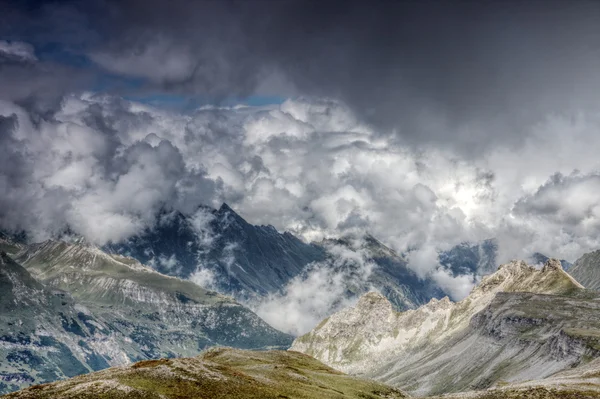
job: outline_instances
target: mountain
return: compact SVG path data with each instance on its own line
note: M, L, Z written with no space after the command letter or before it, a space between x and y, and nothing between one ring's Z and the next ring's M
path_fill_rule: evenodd
M568 272L583 285L587 288L598 291L600 290L600 249L586 254L577 259L573 266Z
M4 310L0 315L8 321L2 324L4 348L11 349L5 353L6 363L2 362L2 379L6 381L0 390L6 392L37 382L45 382L144 359L195 355L208 346L223 345L244 348L287 348L292 341L292 337L274 329L252 312L229 297L205 290L191 282L162 275L131 258L106 254L98 248L85 242L50 241L21 247L15 258L23 267L6 255L3 255L2 305ZM7 297L4 292L13 293Z
M495 239L488 239L478 242L465 242L457 245L446 251L440 251L439 256L440 264L451 271L454 276L473 274L471 275L484 276L495 272L498 266L497 262L498 244ZM543 265L551 258L539 252L534 252L529 259L534 265ZM568 271L572 267L572 263L561 258L560 262L564 271Z
M112 347L117 345L116 339L105 331L104 323L88 313L86 309L76 304L68 293L60 290L46 288L32 277L29 272L17 263L3 251L0 256L0 394L12 391L34 383L47 382L109 367L109 363L116 364L124 363L121 353Z
M337 303L348 297L360 295L375 288L388 297L399 310L414 308L434 298L443 297L443 293L432 280L421 279L407 267L406 260L371 236L325 240L321 242L308 244L288 232L280 233L272 226L256 226L247 222L225 203L217 211L204 206L194 216L186 216L177 212L163 213L156 225L122 243L113 243L104 247L108 252L132 257L164 273L190 279L202 285L231 296L250 306L270 296L283 294L297 280L308 280L313 272L327 270L346 285ZM373 267L366 275L361 268L364 261ZM340 253L342 247L351 252Z
M540 264L542 265L546 263L550 258L547 256L538 252L535 252L531 257L532 262L535 264ZM560 262L562 267L564 271L569 271L573 265L572 263L567 261L568 260L561 259Z
M375 289L388 299L396 310L414 309L434 298L440 298L444 296L443 292L432 280L419 278L415 272L408 268L408 263L405 258L383 244L372 236L368 235L357 237L347 237L340 239L326 239L317 244L325 250L328 258L339 258L345 256L350 260L337 265L334 261L329 263L331 268L339 267L344 268L345 274L355 273L359 278L349 279L348 288L348 293L359 296L371 290ZM342 248L350 251L350 255L345 255L337 248ZM354 261L359 254L359 261ZM366 273L360 269L368 269Z
M308 356L299 353L278 351L253 352L222 348L208 350L196 358L150 360L140 362L126 368L114 368L73 379L35 387L11 394L5 398L35 399L74 398L80 399L113 398L181 399L186 398L209 399L335 399L341 398L356 399L400 399L408 397L400 391L373 381L364 380L345 375L328 367Z
M462 243L453 247L447 251L443 251L439 253L439 263L449 269L454 276L470 274L481 276L493 273L497 269L496 258L498 247L495 239L489 239L476 243Z
M182 356L194 354L204 347L217 344L246 348L259 348L269 346L287 346L290 341L290 337L272 328L248 309L228 297L204 289L189 281L163 275L143 265L131 258L108 254L93 245L50 240L40 244L34 244L18 254L16 258L37 279L47 286L67 291L80 303L92 310L93 314L101 317L140 346L142 354L132 356L132 360L147 358Z
M596 359L586 364L560 372L546 378L526 381L521 383L504 383L491 389L478 391L464 392L453 394L447 394L442 396L430 397L427 399L542 399L596 399L600 398L600 362Z
M205 271L210 277L210 287L239 299L263 296L280 289L292 278L300 273L307 264L324 259L325 253L320 247L305 243L288 232L280 234L273 226L256 226L248 223L224 203L219 209L202 208L191 218L177 212L166 213L162 215L156 225L123 243L109 244L106 248L109 252L130 256L145 264L154 265L156 269L164 273L184 278L193 278L198 271Z
M521 261L502 265L497 272L484 278L468 297L454 304L447 298L440 300L435 299L415 310L396 312L386 298L376 293L365 294L354 307L343 310L322 321L313 331L296 339L290 349L308 354L339 370L371 377L417 395L429 395L486 388L502 381L513 382L544 378L600 356L600 295L586 290L562 269L559 261L552 259L539 271Z

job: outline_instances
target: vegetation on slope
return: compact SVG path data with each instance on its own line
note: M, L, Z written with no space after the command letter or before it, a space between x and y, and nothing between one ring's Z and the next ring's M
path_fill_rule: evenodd
M374 399L382 398L393 399L407 398L405 394L398 390L376 382L348 376L326 366L309 356L295 352L273 351L252 352L227 348L213 348L194 358L153 360L139 362L129 367L114 368L50 384L40 385L7 395L4 399L84 399L88 398L109 399L135 399L140 398L155 399L182 399L186 398L205 399L283 399L317 399L349 398Z

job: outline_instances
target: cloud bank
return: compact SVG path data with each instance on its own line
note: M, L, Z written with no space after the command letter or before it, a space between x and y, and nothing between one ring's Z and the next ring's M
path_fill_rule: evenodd
M0 2L0 215L0 228L27 231L34 241L69 229L99 244L123 239L156 222L156 215L163 207L192 215L200 204L217 206L224 200L252 223L272 225L310 239L368 231L399 252L410 253L410 266L422 276L434 270L435 253L464 241L498 238L500 262L538 252L570 260L599 247L598 196L600 105L600 4L592 2L385 2L377 8L360 1L322 2L292 0L256 2L94 0L83 2ZM281 104L261 107L222 106L236 98L271 95L289 99ZM154 101L165 106L174 98L189 105L197 101L213 104L205 107L149 106ZM211 275L198 275L199 280L210 284Z
M28 230L37 238L69 228L97 243L121 240L154 223L157 212L164 207L192 214L200 204L216 206L225 201L254 224L272 224L280 230L288 230L310 240L368 231L401 253L418 249L410 259L415 271L429 273L434 252L462 242L498 237L502 261L515 257L525 257L535 251L571 259L598 246L597 183L598 161L593 151L598 123L596 115L580 114L575 120L553 116L534 128L519 151L501 145L484 159L466 159L451 151L428 146L418 151L382 136L359 120L348 107L334 100L304 99L288 100L279 106L261 107L202 108L190 114L164 110L110 96L86 94L66 96L53 118L33 123L27 109L5 101L0 108L3 148L1 221L3 228Z

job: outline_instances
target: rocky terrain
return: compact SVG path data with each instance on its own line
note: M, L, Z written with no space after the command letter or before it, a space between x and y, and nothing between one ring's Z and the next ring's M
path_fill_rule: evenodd
M201 208L192 216L187 216L177 212L165 213L159 218L156 225L122 243L109 244L104 248L108 251L132 257L144 264L151 265L160 272L178 277L189 278L200 269L209 271L214 289L240 299L265 295L281 288L292 278L300 273L307 264L324 259L325 254L322 248L306 243L289 233L280 233L272 226L255 226L247 222L227 205L223 204L219 209Z
M229 297L205 290L191 282L163 275L130 258L105 253L95 246L82 242L48 241L40 244L11 246L18 251L12 255L22 266L5 253L1 256L2 296L0 351L0 392L8 392L34 383L45 382L144 359L195 355L208 346L223 345L245 348L287 348L293 338L274 329L252 312Z
M338 274L346 276L346 283L348 294L359 296L371 290L375 289L388 299L396 310L403 310L414 309L427 302L432 298L440 298L444 296L443 292L432 280L418 277L416 273L409 268L406 259L370 235L323 240L317 244L325 250L326 256L330 261L326 267L333 268L337 267L344 270L337 270ZM347 257L345 262L335 262L335 259ZM351 256L342 253L348 250ZM358 275L357 278L350 278L354 275ZM355 261L357 257L359 262ZM368 268L368 272L364 271Z
M104 324L75 303L68 293L60 290L48 289L38 282L22 267L11 259L6 253L2 251L0 260L0 393L8 392L39 382L51 381L109 367L109 363L118 364L128 362L125 354L113 348L118 347L116 339L104 330ZM90 333L91 328L96 329L95 334Z
M489 239L478 243L463 243L459 244L447 251L442 251L439 255L440 264L449 269L453 275L460 275L469 274L481 276L493 273L497 268L496 257L498 248L496 240Z
M454 304L447 298L432 301L416 310L397 313L385 298L373 292L362 297L355 307L344 310L324 320L310 333L296 339L291 349L309 354L338 370L371 377L398 387L412 394L422 396L487 388L502 382L511 383L545 378L555 373L572 368L600 356L600 296L587 290L561 269L560 261L550 260L540 271L522 262L514 262L501 266L497 272L484 278L468 297Z
M441 298L444 294L430 279L422 279L407 267L407 260L369 235L326 240L308 244L288 232L280 233L272 226L257 226L250 224L224 203L218 210L204 207L191 217L178 213L164 213L154 226L122 243L109 244L103 248L110 253L132 257L164 274L191 279L250 306L270 295L284 294L288 284L294 279L304 279L316 269L325 267L340 275L347 287L345 291L348 296L362 295L375 287L392 302L397 310L413 309L433 298ZM471 261L457 256L452 258L458 269L461 261ZM339 249L348 250L351 256L343 260ZM366 274L363 267L366 262L373 266Z
M433 300L416 309L398 313L384 296L372 292L362 296L356 306L330 316L310 333L295 340L290 351L246 351L234 349L207 349L196 358L173 358L199 352L200 347L223 343L234 338L240 347L252 342L262 344L290 338L235 314L221 319L222 308L207 318L218 328L212 331L208 324L190 324L208 317L197 310L203 307L242 307L227 297L194 288L194 284L159 274L133 260L107 254L88 244L51 241L33 246L15 246L28 271L4 253L0 270L0 288L11 295L1 297L3 328L0 366L4 392L66 377L76 377L67 380L33 386L6 396L10 398L399 398L414 396L428 397L494 399L588 399L600 397L600 295L587 290L562 270L559 262L551 259L540 271L520 261L504 265L495 273L487 277L462 301L454 303L447 298ZM105 277L101 285L92 282Z
M569 272L577 280L588 289L596 290L596 291L600 290L600 250L598 250L583 255L583 256L576 260Z
M33 399L84 399L89 398L118 399L181 399L185 398L204 399L283 399L307 399L312 398L327 399L340 398L399 399L408 397L398 390L379 383L345 375L305 355L294 352L274 351L254 352L221 348L208 350L196 358L170 359L160 359L140 362L131 366L115 368L51 384L37 386L5 396L6 398Z

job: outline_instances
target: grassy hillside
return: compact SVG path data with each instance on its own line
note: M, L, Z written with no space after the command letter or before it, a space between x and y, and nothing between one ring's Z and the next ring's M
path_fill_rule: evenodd
M203 399L314 399L354 398L369 399L398 399L408 397L400 391L382 384L345 375L326 366L311 357L295 352L273 351L254 352L225 348L209 350L194 358L153 360L140 362L128 367L113 368L55 383L36 386L5 396L6 399L84 399L89 398L118 399L182 399L186 398Z

